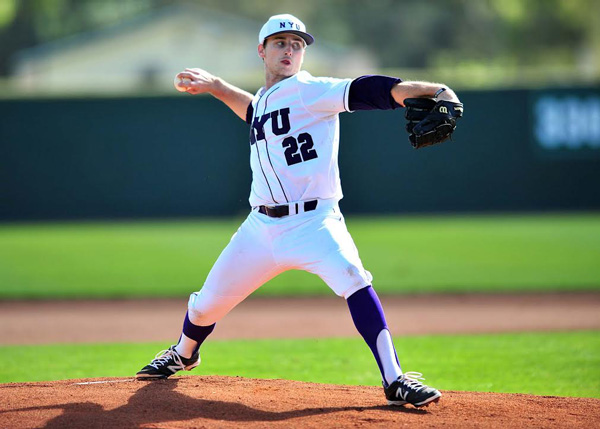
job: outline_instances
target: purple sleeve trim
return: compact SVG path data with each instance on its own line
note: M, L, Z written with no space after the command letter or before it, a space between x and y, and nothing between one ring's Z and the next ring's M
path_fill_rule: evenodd
M362 110L390 110L402 106L396 102L391 95L391 90L394 84L403 81L399 78L380 75L366 75L357 78L351 82L349 96L349 107L351 111Z
M247 124L251 124L253 115L253 108L252 103L250 103L247 108L246 116L246 120L245 118Z

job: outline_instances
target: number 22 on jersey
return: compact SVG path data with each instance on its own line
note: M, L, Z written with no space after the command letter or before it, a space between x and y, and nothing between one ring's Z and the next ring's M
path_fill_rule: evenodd
M293 136L287 136L282 142L282 146L285 150L284 153L288 166L294 165L302 162L317 158L318 154L314 148L314 143L312 137L308 132L300 133L297 138ZM289 108L285 108L264 114L260 117L255 117L252 124L250 136L250 143L254 144L258 141L265 140L264 126L267 120L271 118L271 126L273 134L278 136L286 134L290 131L289 112Z

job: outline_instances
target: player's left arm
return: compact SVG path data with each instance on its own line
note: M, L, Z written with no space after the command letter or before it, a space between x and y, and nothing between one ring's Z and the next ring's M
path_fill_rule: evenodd
M351 82L349 96L349 105L351 111L360 110L389 110L404 107L404 100L408 98L427 98L455 102L460 102L455 93L450 88L442 84L416 81L403 81L398 78L380 75L366 75L356 78Z
M460 101L454 91L444 84L415 81L403 81L395 84L391 89L391 94L394 100L399 104L404 107L404 100L408 98L429 98L459 103Z
M450 138L456 127L456 122L463 114L463 106L454 92L444 84L414 81L403 81L399 78L377 75L359 77L351 82L349 94L349 105L350 111L359 110L388 110L406 106L405 116L408 121L406 126L412 146L416 148L424 147L443 142Z

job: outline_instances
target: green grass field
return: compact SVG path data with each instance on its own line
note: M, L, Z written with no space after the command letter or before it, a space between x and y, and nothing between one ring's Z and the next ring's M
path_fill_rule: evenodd
M379 293L482 292L600 290L600 213L578 214L474 216L349 217L346 221ZM242 219L184 221L0 224L0 299L34 298L183 297L200 288L208 271ZM429 383L441 389L526 393L600 398L600 332L520 333L516 334L403 337L395 340L404 370L423 372ZM379 374L369 350L360 338L259 341L208 341L202 348L204 362L193 374L237 375L246 377L279 378L338 384L379 385ZM0 346L5 362L0 369L0 383L96 377L129 377L168 344L104 344ZM332 294L317 276L295 271L286 273L264 286L258 293L271 295Z
M521 393L600 398L600 334L596 332L572 332L568 333L538 333L410 337L394 338L404 371L421 371L429 383L440 389L472 391ZM202 348L203 364L189 374L239 376L257 378L277 378L326 383L360 385L380 385L379 374L370 351L360 338L347 339L262 340L256 341L208 341ZM130 377L145 364L162 348L166 348L170 344L125 344L6 346L0 347L0 354L9 357L0 368L0 383L97 377Z
M580 214L478 216L348 217L347 223L361 254L365 266L374 276L374 283L380 293L398 293L577 290L600 290L600 213ZM212 265L240 223L240 219L191 221L10 224L0 225L0 299L29 298L188 296L190 291L199 289ZM293 270L264 285L257 293L275 295L324 294L332 293L317 276Z

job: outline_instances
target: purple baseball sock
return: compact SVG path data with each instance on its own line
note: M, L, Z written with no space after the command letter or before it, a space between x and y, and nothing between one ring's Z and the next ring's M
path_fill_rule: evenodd
M211 334L215 327L216 323L208 326L204 326L194 325L189 319L187 311L185 318L182 331L185 336L198 344L194 345L193 351L191 355L195 354L198 350L200 346L209 335ZM182 342L182 336L178 343L178 348L185 345Z
M387 385L396 380L398 376L402 374L399 362L389 332L382 307L379 299L372 286L367 286L348 297L347 302L352 318L357 329L371 350L376 360L383 378Z

